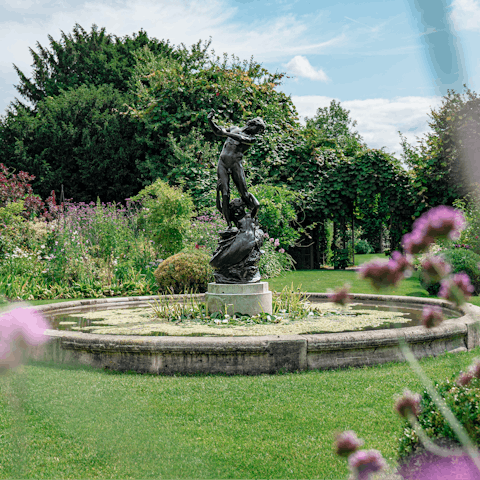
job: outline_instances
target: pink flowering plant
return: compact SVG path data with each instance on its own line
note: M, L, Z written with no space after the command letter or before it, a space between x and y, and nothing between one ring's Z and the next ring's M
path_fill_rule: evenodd
M46 343L49 339L45 332L50 326L43 316L33 309L29 308L17 308L0 314L0 373L8 372L17 368L25 361L26 354L28 347L38 346Z
M437 239L457 240L466 224L463 213L451 207L441 206L429 210L414 222L412 231L404 236L402 242L405 254L394 251L389 261L374 260L361 266L359 270L359 278L368 279L377 290L395 286L404 278L411 274L414 255L424 252L430 248ZM422 411L422 397L406 390L396 401L395 408L399 415L407 420L414 432L411 437L419 439L426 450L435 455L446 457L457 457L476 470L478 477L480 470L480 458L478 450L473 444L465 427L454 415L444 399L439 393L429 378L424 374L410 349L403 338L399 336L399 346L405 358L422 381L425 387L425 393L444 418L452 433L463 447L462 451L442 448L432 442L417 419ZM441 281L439 296L457 305L461 305L473 294L474 290L469 278L465 273L452 274L450 265L443 258L433 257L425 257L422 262L423 274L428 281ZM373 473L385 467L385 462L377 450L357 451L352 446L349 458L349 465L356 479L365 480ZM432 328L441 324L444 319L442 309L438 306L433 305L424 307L422 323L425 328ZM461 373L456 380L456 388L466 388L480 376L480 362L475 362L468 372ZM351 431L337 437L336 447L338 455L344 455L344 450L338 445L355 445ZM330 297L339 304L346 301L348 289L344 287Z

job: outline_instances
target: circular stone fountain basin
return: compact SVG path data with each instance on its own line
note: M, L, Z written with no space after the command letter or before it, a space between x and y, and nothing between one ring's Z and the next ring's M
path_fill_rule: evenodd
M404 338L417 357L434 356L447 352L469 351L480 343L477 322L480 317L480 308L467 304L461 308L454 308L444 300L419 298L353 294L353 299L362 309L366 306L392 311L398 308L419 312L425 304L441 306L446 316L451 318L436 328L428 330L420 326L411 326L415 320L408 319L410 326L386 329L377 330L359 331L344 331L336 333L318 333L318 326L310 330L311 325L304 325L301 334L289 330L283 335L270 330L258 331L251 335L248 328L227 335L227 329L215 328L209 333L198 334L186 333L181 336L164 333L137 335L131 330L128 335L105 331L106 325L100 325L104 333L87 333L79 331L51 330L47 332L52 338L45 348L32 349L33 358L64 363L77 363L123 371L132 371L161 374L194 373L258 374L311 369L321 369L367 365L404 360L397 343L400 336ZM48 317L57 319L65 315L82 315L86 312L148 307L159 296L82 300L34 307ZM308 294L312 303L329 301L326 294ZM181 295L173 295L168 297L171 302L181 302L188 298ZM198 302L203 301L205 297L201 294L195 296Z

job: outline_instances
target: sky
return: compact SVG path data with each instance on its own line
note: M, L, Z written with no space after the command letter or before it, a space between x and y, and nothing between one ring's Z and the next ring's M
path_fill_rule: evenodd
M428 121L431 109L438 109L449 87L461 92L464 83L475 92L479 91L480 61L477 53L480 42L480 0L387 0L358 2L354 0L168 0L51 0L0 0L0 113L4 112L9 104L18 94L14 87L18 80L13 64L26 74L30 75L32 60L29 48L36 49L37 42L48 47L48 35L59 41L61 32L70 33L77 22L88 31L94 24L117 36L131 35L142 28L151 37L170 40L171 44L191 45L211 38L211 47L217 55L233 54L242 59L253 59L272 72L285 72L287 76L279 88L291 97L302 120L314 116L318 108L328 106L333 98L350 112L350 117L357 122L355 128L370 148L382 148L399 158L401 153L399 130L413 145L429 131Z

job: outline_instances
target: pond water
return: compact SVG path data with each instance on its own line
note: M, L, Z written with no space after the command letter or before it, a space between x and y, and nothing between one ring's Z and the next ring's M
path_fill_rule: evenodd
M54 329L99 334L171 336L233 336L307 334L377 330L421 325L422 309L385 306L377 306L354 303L346 307L339 307L329 302L311 304L311 312L307 317L294 319L285 314L271 315L268 320L252 319L244 317L212 318L208 317L170 321L156 317L151 307L131 308L122 309L114 308L99 310L87 307L78 313L54 316L49 319ZM460 315L445 314L446 318L454 318Z

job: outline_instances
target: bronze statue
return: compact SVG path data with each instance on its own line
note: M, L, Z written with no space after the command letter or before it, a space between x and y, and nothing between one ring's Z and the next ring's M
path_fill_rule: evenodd
M245 204L243 200L239 198L235 198L229 205L229 216L235 225L235 229L230 228L220 233L220 238L217 248L209 264L215 269L214 275L216 283L252 283L260 281L260 275L258 267L258 262L262 252L260 249L264 240L264 235L262 230L258 227L257 218L252 218L251 214L245 211Z
M227 223L229 230L232 226L232 221L229 208L230 198L230 177L234 182L243 201L250 210L251 217L254 218L258 209L259 203L252 193L248 193L243 165L243 154L255 141L255 134L262 133L265 129L265 124L260 117L255 118L247 121L245 126L241 128L236 126L232 126L228 128L219 127L213 120L215 112L212 110L207 117L209 123L214 133L218 136L227 137L218 161L217 173L218 177L217 186L216 204L217 208L223 215Z

